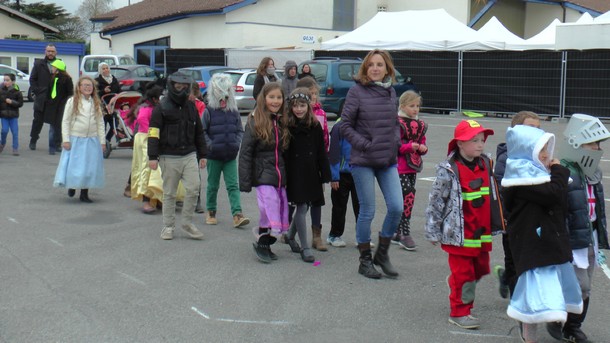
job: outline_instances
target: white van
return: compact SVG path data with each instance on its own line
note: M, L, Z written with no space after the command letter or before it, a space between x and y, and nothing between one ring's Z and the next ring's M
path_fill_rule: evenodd
M99 64L103 62L108 64L109 66L120 65L131 65L136 64L135 60L131 56L127 55L85 55L82 59L80 68L79 73L81 76L86 75L90 76L94 78L98 76L98 68Z

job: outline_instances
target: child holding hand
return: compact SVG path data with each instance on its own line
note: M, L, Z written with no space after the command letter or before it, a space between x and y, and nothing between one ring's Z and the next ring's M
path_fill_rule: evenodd
M518 280L507 311L508 316L522 323L522 337L525 342L536 342L537 323L558 321L566 322L567 312L581 313L582 309L582 300L576 275L570 263L572 257L566 225L566 203L568 186L569 170L561 165L557 159L552 159L555 142L555 135L527 125L518 125L507 130L506 140L507 152L506 168L502 181L504 206L509 214L507 231Z
M239 186L241 192L250 192L255 186L260 214L259 221L259 228L252 229L256 240L253 246L258 259L265 264L277 259L277 257L270 248L282 234L288 230L288 206L286 190L286 173L283 153L288 148L290 137L282 115L284 97L280 83L270 82L264 85L257 98L257 104L254 111L248 118L239 154Z
M287 189L288 200L297 208L293 220L298 234L302 249L300 253L303 261L311 263L315 260L307 241L306 214L311 204L323 202L324 196L322 185L331 181L330 168L324 144L323 131L320 124L313 114L310 103L309 90L305 88L297 88L290 95L288 99L287 116L288 127L290 131L290 146L286 153L286 164L288 179ZM294 237L289 235L288 239L293 241Z

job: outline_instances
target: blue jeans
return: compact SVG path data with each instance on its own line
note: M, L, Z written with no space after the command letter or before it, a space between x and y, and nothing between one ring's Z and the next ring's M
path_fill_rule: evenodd
M402 191L396 165L385 168L374 168L358 166L353 166L352 173L358 196L360 208L356 226L356 237L358 244L370 242L371 238L371 224L375 214L375 180L376 178L385 200L387 211L380 234L383 237L392 237L397 228L401 218L403 208Z
M13 150L18 150L18 118L2 118L1 121L2 125L0 145L1 144L6 146L7 136L10 128L12 135L12 146Z

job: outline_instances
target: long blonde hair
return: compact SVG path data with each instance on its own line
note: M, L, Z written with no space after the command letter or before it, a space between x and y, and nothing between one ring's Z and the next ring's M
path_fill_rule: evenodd
M272 91L278 89L282 94L282 99L284 99L284 95L280 84L276 82L270 82L265 84L258 96L256 106L252 116L248 121L248 125L252 125L256 136L266 144L272 144L274 140L272 116L273 114L266 108L266 96ZM274 115L279 116L278 121L278 128L280 133L281 145L283 150L287 149L289 145L290 136L289 132L286 128L287 124L286 116L282 116L281 112Z
M72 114L71 112L72 117L79 115L80 107L80 100L82 96L80 89L80 87L83 81L89 81L93 86L93 88L91 96L93 100L93 109L95 112L94 117L102 117L102 105L99 97L96 83L92 77L86 75L85 76L81 76L75 86L74 94L73 99Z

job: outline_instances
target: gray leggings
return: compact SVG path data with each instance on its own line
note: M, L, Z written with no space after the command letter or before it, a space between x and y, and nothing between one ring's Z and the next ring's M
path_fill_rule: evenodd
M298 234L301 246L302 249L306 249L311 248L308 242L308 238L306 222L306 215L308 211L309 207L306 203L296 204L296 210L293 217L292 222L295 227ZM294 237L294 233L292 237Z

